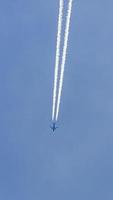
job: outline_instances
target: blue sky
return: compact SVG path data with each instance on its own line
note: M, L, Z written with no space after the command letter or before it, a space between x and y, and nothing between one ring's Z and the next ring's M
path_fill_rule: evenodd
M74 1L69 40L68 52L60 112L58 124L59 127L53 136L49 127L51 122L52 96L54 66L56 39L58 7L58 1L49 0L46 2L39 0L27 0L11 1L5 0L0 2L0 103L0 199L5 200L43 200L47 199L62 200L76 200L101 200L113 200L113 58L112 54L113 46L113 28L112 24L113 14L112 10L113 4L112 0L104 1L106 0L94 1L89 0L83 1Z

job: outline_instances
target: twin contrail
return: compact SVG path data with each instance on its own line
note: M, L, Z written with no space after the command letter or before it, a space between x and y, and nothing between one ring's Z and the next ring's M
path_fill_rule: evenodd
M58 81L59 63L60 57L60 49L62 26L63 10L64 0L60 0L59 9L58 29L57 38L56 55L55 69L54 80L53 100L52 120L55 121L53 120L57 121L59 113L60 104L61 98L62 89L63 85L64 72L66 59L67 50L69 34L70 23L72 10L72 6L73 0L69 0L68 6L66 19L66 23L64 37L63 52L61 58L61 63L59 77L59 84Z
M59 10L58 25L57 39L56 50L56 54L55 67L54 78L54 82L53 97L53 103L52 116L52 120L55 120L55 113L56 97L57 91L58 75L58 70L60 57L60 53L61 39L62 26L63 10L64 2L65 1L61 0L59 2Z

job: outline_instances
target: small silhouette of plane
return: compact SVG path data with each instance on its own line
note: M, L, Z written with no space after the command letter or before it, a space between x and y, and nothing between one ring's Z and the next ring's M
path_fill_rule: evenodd
M50 127L53 131L53 132L59 127L56 127L56 123L54 121L51 127L50 125Z

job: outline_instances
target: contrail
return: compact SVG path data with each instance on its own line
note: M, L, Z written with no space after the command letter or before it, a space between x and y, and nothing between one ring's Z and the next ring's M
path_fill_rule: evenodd
M52 115L52 121L53 121L55 117L55 113L56 97L57 92L58 76L58 70L59 64L60 54L61 38L62 26L63 12L64 4L64 0L60 0L59 3L59 10L58 23L57 38L56 51L56 55L55 66L54 79L54 83L53 96L53 100Z
M71 17L72 7L73 0L69 0L67 14L66 21L66 25L64 39L63 53L62 57L61 68L60 79L59 84L58 97L57 101L56 114L55 120L57 121L58 117L60 104L61 98L62 89L63 83L64 74L65 64L66 58L67 48L69 33L70 21Z

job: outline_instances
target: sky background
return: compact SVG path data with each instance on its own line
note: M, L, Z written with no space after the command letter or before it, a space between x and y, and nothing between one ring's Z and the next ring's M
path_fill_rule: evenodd
M55 53L58 9L59 0L47 0L49 1L35 0L1 0L0 3L0 200L42 200L84 200L113 200L113 0L88 0L84 1L78 0L73 3L71 26L69 39L68 54L66 62L65 76L58 123L59 129L56 130L54 136L50 130L52 106L52 95Z

